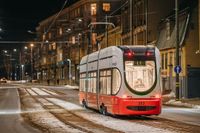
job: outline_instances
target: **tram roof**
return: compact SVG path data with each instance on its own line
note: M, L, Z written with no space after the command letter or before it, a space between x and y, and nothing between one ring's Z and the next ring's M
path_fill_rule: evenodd
M118 48L120 47L115 46L111 46L106 48L105 48L90 54L83 57L80 64L83 64L87 62L87 58L88 58L88 62L90 62L94 61L98 59L98 55L100 51L99 59L100 59L113 56L114 55L119 55L119 52L123 52Z

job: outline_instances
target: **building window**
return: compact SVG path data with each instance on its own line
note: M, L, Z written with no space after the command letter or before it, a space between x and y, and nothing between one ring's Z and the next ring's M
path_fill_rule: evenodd
M51 40L52 35L50 32L48 35L49 40L50 38Z
M54 43L52 45L54 51L56 48L56 43Z
M162 69L164 69L164 54L161 54L161 58L162 64L161 62L162 66Z
M169 20L167 20L166 27L166 37L168 41L170 38L170 24Z
M72 44L75 44L76 43L76 39L75 36L72 36L71 40L72 38Z
M62 35L63 33L63 32L62 28L59 28L59 35Z
M92 33L92 43L93 45L96 44L97 33Z
M96 15L97 11L97 7L96 3L92 3L94 4L91 4L91 15Z
M52 49L52 46L53 45L49 44L49 51L53 50Z
M165 57L165 69L167 69L168 63L168 54L166 52Z
M111 5L110 7L110 3L103 3L103 11L107 12L110 11Z
M43 57L43 64L46 64L46 57Z
M45 34L42 35L42 40L45 40L46 38Z

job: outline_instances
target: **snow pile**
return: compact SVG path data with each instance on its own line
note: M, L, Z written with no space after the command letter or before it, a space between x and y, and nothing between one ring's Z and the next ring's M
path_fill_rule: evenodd
M68 89L79 89L79 86L76 86L66 85L64 86Z
M172 90L170 93L162 96L164 98L175 98L175 94Z
M180 101L178 101L173 99L171 100L170 100L164 104L168 105L181 106L193 108L200 109L200 105L190 104L192 103L187 103Z

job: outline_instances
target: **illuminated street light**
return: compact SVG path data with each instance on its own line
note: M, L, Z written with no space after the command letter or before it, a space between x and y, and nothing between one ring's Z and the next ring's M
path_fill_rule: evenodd
M30 44L31 48L31 78L33 81L33 50L34 44L32 43Z
M30 30L26 31L31 34L37 34L37 33Z
M32 47L34 47L34 44L32 43L29 45Z
M13 49L13 52L17 52L17 49Z
M79 18L78 21L80 22L84 21L83 20Z

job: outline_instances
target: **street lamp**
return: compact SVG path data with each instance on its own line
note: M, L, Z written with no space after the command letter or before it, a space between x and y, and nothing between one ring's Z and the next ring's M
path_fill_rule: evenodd
M31 50L31 80L33 80L33 50L34 44L32 43L30 44Z
M71 60L69 59L64 60L67 62L69 62L69 74L68 72L69 76L68 74L70 83L71 85L71 80L72 76L71 71Z
M23 81L24 77L24 65L22 63L21 68L21 78Z

